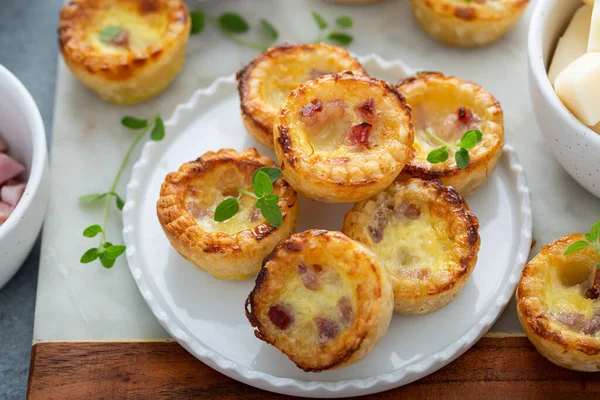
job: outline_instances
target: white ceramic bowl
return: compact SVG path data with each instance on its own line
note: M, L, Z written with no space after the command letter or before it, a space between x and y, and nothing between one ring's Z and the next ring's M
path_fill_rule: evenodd
M47 206L49 191L47 151L44 126L38 109L33 99L27 90L15 76L0 64L0 136L8 143L11 156L26 166L28 182L23 197L7 220L0 228L0 289L13 276L23 263L32 248L41 228Z
M541 131L558 161L569 174L585 188L596 196L600 198L600 136L578 120L563 104L556 94L547 75L547 69L559 38L564 32L576 9L583 4L581 0L539 0L530 24L528 43L529 67L529 81L531 98L536 118Z

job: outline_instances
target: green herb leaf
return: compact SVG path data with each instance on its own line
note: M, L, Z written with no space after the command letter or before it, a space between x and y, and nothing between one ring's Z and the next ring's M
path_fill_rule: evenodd
M100 249L100 253L104 252L106 249L113 246L113 244L109 242L105 242L101 247Z
M233 198L228 198L224 200L216 207L215 211L214 220L218 222L222 222L227 220L233 217L239 210L239 203L237 199L232 197Z
M468 150L469 149L473 148L478 143L482 140L482 132L479 130L470 130L466 132L465 133L462 138L459 145L460 147Z
M279 36L279 33L275 27L265 19L261 19L260 22L263 29L267 34L271 42L273 42L277 40Z
M125 203L125 202L120 196L116 195L116 205L119 210L123 210Z
M598 220L592 227L590 231L590 235L592 236L593 240L590 241L595 242L597 242L600 238L600 220Z
M581 240L574 243L570 246L567 249L564 253L565 256L573 253L588 247L589 245L588 241Z
M253 177L253 184L254 192L256 196L261 197L265 196L269 194L273 191L273 184L270 178L266 173L262 171L258 171Z
M110 42L114 40L120 33L121 31L121 27L119 26L115 26L111 25L105 27L99 32L98 36L99 40L103 41L104 42Z
M194 12L190 12L191 26L191 30L189 31L193 34L199 33L204 29L205 25L205 16L204 12L200 11L192 11Z
M282 214L278 204L271 201L267 201L266 198L259 198L256 202L256 207L260 209L263 216L272 226L277 228L281 227L282 223Z
M443 146L439 148L430 152L427 157L427 161L433 164L441 163L446 161L449 157L449 154L447 150L447 146Z
M106 252L105 252L101 254L100 253L99 258L101 263L104 267L108 269L112 268L115 263L116 259L107 256Z
M280 198L278 195L273 194L269 194L269 195L264 196L264 201L268 202L269 203L273 203L277 204L279 202Z
M106 197L108 193L97 193L95 194L90 194L82 196L79 199L79 201L83 203L87 203L102 199L102 198Z
M273 184L276 180L280 178L281 174L282 173L280 169L275 167L262 167L256 170L255 170L252 176L252 184L254 185L255 178L258 172L261 171L267 174Z
M348 16L341 16L336 19L336 23L338 27L343 28L349 28L353 26L353 20Z
M228 12L223 14L219 18L219 24L222 29L227 32L232 33L243 33L249 31L249 26L247 22L237 13Z
M91 248L84 253L80 260L80 262L84 264L89 263L97 259L98 257L98 249L96 248Z
M467 149L464 148L460 148L455 154L455 160L457 165L460 169L464 169L469 165L470 161L470 156Z
M154 125L150 135L152 140L155 141L160 141L164 138L165 134L164 122L163 121L158 115L154 120Z
M351 44L353 40L352 36L345 33L337 32L332 32L326 37L331 41L341 45L347 45Z
M103 231L102 227L101 226L96 224L97 225L92 225L86 228L83 232L83 236L90 238L92 238L96 236Z
M120 255L124 253L126 249L126 246L122 245L111 245L105 249L104 253L107 258L117 259Z
M135 130L146 128L148 125L148 120L139 119L131 116L124 116L121 121L122 125L130 129Z
M327 28L328 26L328 24L322 16L315 11L312 11L312 15L319 29L319 30L323 30Z
M600 268L600 263L596 264L596 266L599 270Z

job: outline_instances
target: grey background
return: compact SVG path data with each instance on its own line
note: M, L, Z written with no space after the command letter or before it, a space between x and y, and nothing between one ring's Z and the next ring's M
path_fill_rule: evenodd
M18 77L31 93L39 107L49 140L51 136L52 116L53 112L57 61L56 28L59 10L62 0L0 0L0 62ZM31 347L40 249L39 241L21 269L7 285L0 290L0 399L25 399Z

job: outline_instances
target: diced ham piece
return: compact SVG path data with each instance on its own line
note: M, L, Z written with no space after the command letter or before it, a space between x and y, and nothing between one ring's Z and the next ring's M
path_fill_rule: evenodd
M12 206L6 203L0 201L0 226L6 221L14 209Z
M394 217L402 218L410 220L414 220L418 219L421 214L419 207L412 203L406 201L402 201L402 202L399 206L394 208Z
M21 198L24 192L26 187L26 183L20 183L11 181L6 184L0 188L0 200L3 202L15 207Z
M353 146L362 145L368 145L369 143L372 125L364 121L363 123L353 126L349 131L347 135L349 143Z
M280 303L270 307L268 314L269 318L274 325L278 328L282 330L286 330L294 320L293 316L289 308L290 307L285 304Z
M129 42L130 34L128 29L124 28L120 28L118 35L111 41L111 43L117 46L123 47L127 47L129 46Z
M4 153L8 151L8 146L5 141L2 140L2 138L0 138L0 153Z
M334 339L340 332L340 325L335 321L327 317L323 316L319 316L314 319L314 322L317 327L319 333L319 337L320 341L328 341Z
M369 121L373 120L376 115L375 103L374 99L368 99L358 107L356 109L357 112L363 120L368 121Z
M469 126L473 124L474 123L480 122L480 120L477 116L473 114L472 110L466 107L462 106L458 108L456 113L458 122L462 123L464 125Z
M304 263L300 263L297 267L297 270L302 280L304 285L307 289L315 291L321 288L321 284L320 275L323 270L322 266L317 264L308 266Z
M586 298L595 300L599 298L600 294L600 271L598 268L594 267L590 276L585 284L584 295Z
M25 167L23 166L6 154L0 152L0 186L9 180L14 178L20 174L25 171Z
M383 238L383 233L388 223L389 219L388 215L381 210L376 213L372 222L368 227L369 234L375 243L379 243Z
M343 296L345 297L340 298L337 304L340 314L341 319L344 324L349 325L354 321L354 312L351 301L347 296Z

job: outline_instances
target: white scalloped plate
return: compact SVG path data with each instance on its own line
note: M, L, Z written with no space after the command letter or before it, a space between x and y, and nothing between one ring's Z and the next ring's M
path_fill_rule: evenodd
M394 316L387 334L370 355L357 364L338 370L315 374L303 372L276 349L256 339L244 313L244 301L254 284L253 278L242 282L219 281L190 264L172 248L163 233L156 217L155 205L164 176L187 161L195 159L206 151L227 147L239 149L254 146L263 154L275 157L272 152L256 143L246 132L239 115L239 104L234 76L218 79L209 88L198 90L186 104L178 106L173 115L166 123L167 137L160 143L148 142L134 167L127 194L128 200L123 212L124 226L123 232L130 269L144 298L164 328L186 349L206 364L230 377L256 387L284 394L317 397L348 397L378 392L404 385L427 375L448 364L467 350L491 327L510 299L527 258L531 241L531 214L529 194L522 168L512 147L505 146L503 159L487 184L468 201L480 221L481 247L478 264L461 294L447 307L429 315L412 317ZM341 229L344 214L351 205L323 205L301 198L299 231L310 228ZM361 60L371 75L394 82L414 71L399 62L386 62L374 55Z

